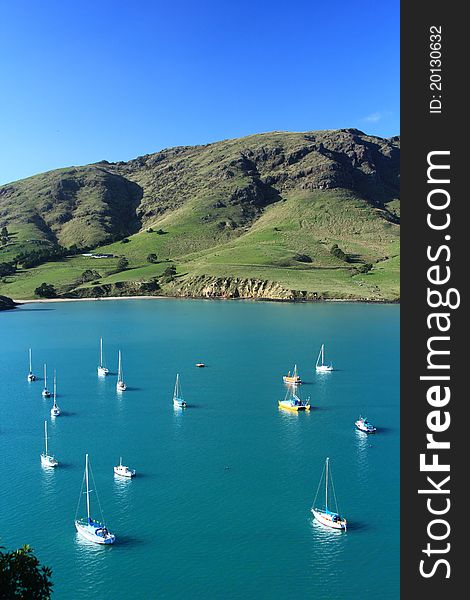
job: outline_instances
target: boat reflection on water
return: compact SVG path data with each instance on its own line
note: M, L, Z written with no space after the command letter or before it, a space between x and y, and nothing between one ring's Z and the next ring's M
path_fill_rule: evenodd
M356 444L356 445L360 453L362 453L366 452L369 447L371 447L371 440L369 436L365 435L360 431L357 429L355 430Z
M43 465L41 462L41 483L42 487L48 496L50 495L54 495L57 493L56 486L56 480L55 473L54 469Z
M282 451L288 454L296 455L303 452L302 440L303 441L302 433L305 416L311 414L307 411L300 414L298 411L278 410L280 429L280 436L283 450Z
M114 486L115 492L121 504L121 508L124 510L130 509L127 503L132 485L131 482L132 478L117 476L119 475L114 474ZM123 500L125 502L123 505Z
M369 470L369 450L372 446L371 437L356 429L355 432L357 463L358 466L357 475L358 482L362 485L367 485Z

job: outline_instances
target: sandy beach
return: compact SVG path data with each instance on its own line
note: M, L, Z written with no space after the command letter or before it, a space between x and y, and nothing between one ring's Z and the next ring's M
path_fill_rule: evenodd
M30 299L12 300L19 305L33 303L47 303L70 302L102 301L115 300L144 299L161 299L168 298L165 296L151 296L147 295L145 296L127 296L107 297L85 298L61 298L39 299Z

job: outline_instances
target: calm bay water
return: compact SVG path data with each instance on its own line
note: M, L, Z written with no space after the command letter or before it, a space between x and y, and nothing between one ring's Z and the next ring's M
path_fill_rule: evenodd
M121 301L32 304L0 315L0 446L2 458L0 497L0 544L11 549L29 542L42 562L52 567L56 600L82 600L94 595L106 599L242 599L383 600L399 598L399 306L342 304L292 304L174 300L129 300ZM83 475L85 451L89 453L98 492L108 526L118 539L112 547L89 546L78 539L73 524ZM330 531L312 522L310 510L326 456L330 458L340 509L350 524L346 534ZM296 363L303 381L302 397L311 396L311 414L290 414L278 410L277 401L286 395L281 376ZM51 401L41 399L43 362L48 364L51 388L53 368L58 372L58 404L64 413L52 423L49 414ZM40 467L44 419L49 421L50 450L60 461L59 469L48 473ZM317 376L313 368L322 342L337 371ZM177 371L188 407L183 413L173 411L172 392ZM133 481L116 481L112 471L120 458L139 473ZM122 350L127 391L119 397L115 390L118 348ZM368 437L354 430L354 422L363 413L380 429L376 435ZM96 373L100 335L104 337L105 361L113 373L101 380ZM33 348L33 368L40 381L27 383L28 347ZM92 513L99 518L96 496L91 495ZM208 364L206 370L194 367L198 360Z

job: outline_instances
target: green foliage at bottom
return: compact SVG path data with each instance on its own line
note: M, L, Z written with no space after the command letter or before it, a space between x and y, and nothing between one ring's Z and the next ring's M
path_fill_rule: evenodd
M51 578L52 572L50 568L46 566L41 566L39 561L29 546L26 545L17 550L8 552L0 551L0 600L13 600L17 599L26 600L49 600L51 596L53 584Z

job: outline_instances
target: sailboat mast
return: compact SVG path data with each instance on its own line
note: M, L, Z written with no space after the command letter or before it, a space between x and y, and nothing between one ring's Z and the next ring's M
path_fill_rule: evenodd
M324 364L324 345L322 344L321 351L322 357L322 361L321 363L323 367Z
M54 370L54 375L53 392L53 397L54 401L53 402L54 406L56 406L56 374Z
M47 457L48 453L48 446L47 429L47 421L44 422L45 426L45 454Z
M120 381L122 380L121 373L121 352L119 349L118 356L118 381Z
M46 364L44 364L44 389L47 389L47 371Z
M103 365L103 361L102 348L102 338L100 338L100 367L104 366Z
M32 371L32 351L30 347L29 352L29 369L31 373Z
M326 488L325 497L325 506L328 511L328 480L329 472L328 474L329 468L329 458L327 458L326 461L326 473L325 484Z
M90 512L89 493L89 489L88 468L88 454L86 454L86 465L85 470L86 486L87 506L87 512L88 522L90 519Z

